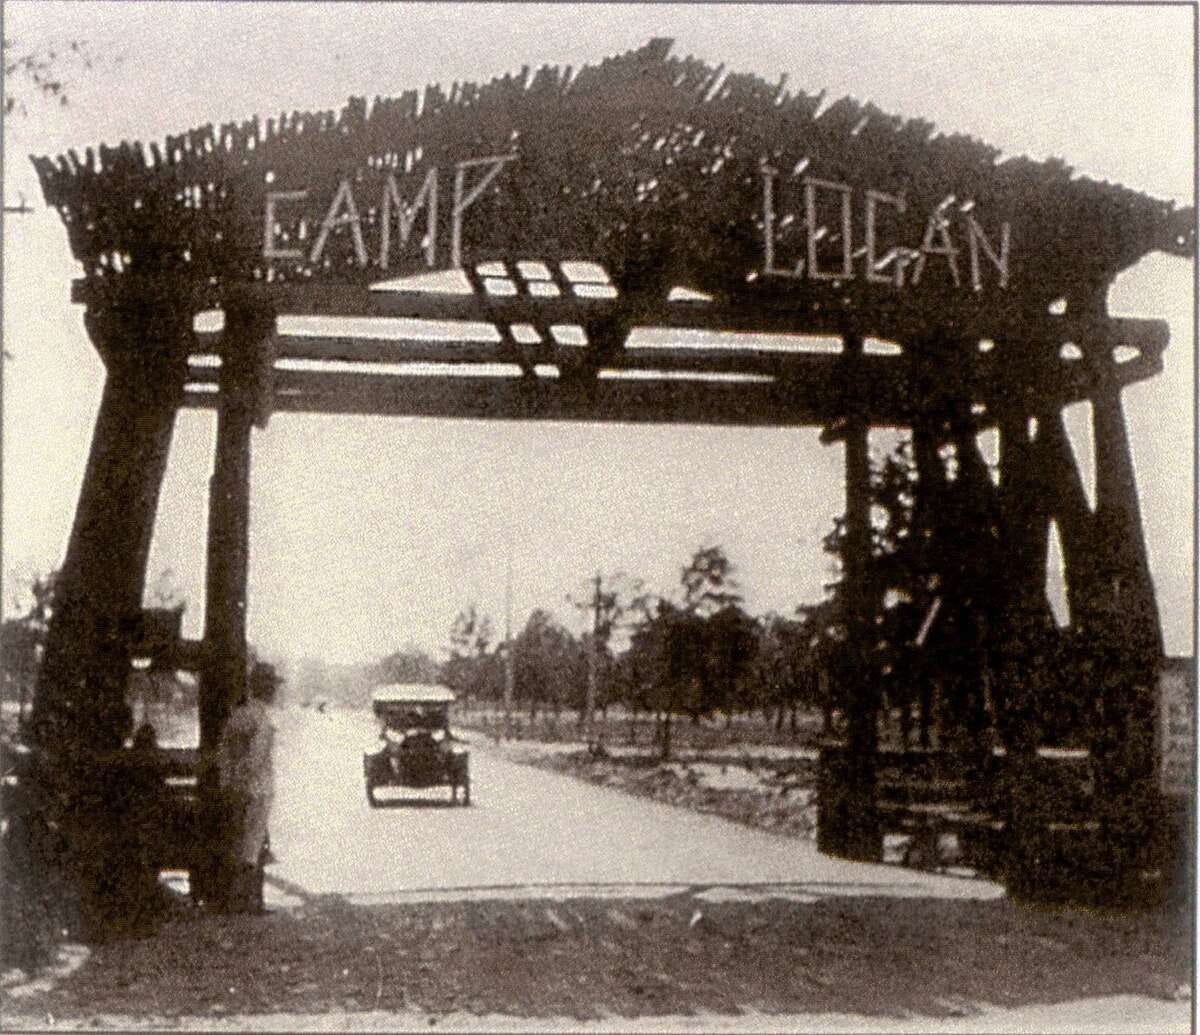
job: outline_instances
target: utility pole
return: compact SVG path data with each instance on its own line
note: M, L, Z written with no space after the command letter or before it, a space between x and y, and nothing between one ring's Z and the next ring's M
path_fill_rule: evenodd
M513 657L511 624L512 618L512 543L510 537L507 560L505 630L505 671L504 704L506 723L511 717L514 686L514 661Z
M587 659L587 678L584 709L584 735L589 737L592 727L595 707L598 675L598 657L600 622L602 576L598 572L593 581L594 590L591 603L593 616L592 630Z

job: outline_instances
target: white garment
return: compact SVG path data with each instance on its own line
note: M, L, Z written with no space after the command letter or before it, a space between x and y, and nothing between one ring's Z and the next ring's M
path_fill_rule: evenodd
M231 832L236 838L236 854L243 863L256 864L267 833L268 818L274 795L273 744L275 731L266 705L258 700L252 699L237 708L229 718L221 739L218 758L221 786L238 810L237 829Z

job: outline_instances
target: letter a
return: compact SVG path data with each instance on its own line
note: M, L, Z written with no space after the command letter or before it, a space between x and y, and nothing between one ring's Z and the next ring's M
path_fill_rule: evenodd
M956 286L961 285L956 259L957 251L950 238L948 222L940 210L933 213L930 217L914 268L911 282L914 286L919 283L927 258L932 255L941 255L946 258L951 275ZM934 235L941 235L941 247L934 247Z
M310 262L314 263L318 262L323 252L330 231L337 226L349 224L352 229L358 265L365 267L368 260L359 217L350 184L349 179L343 179L324 219L317 239L310 256ZM338 214L343 205L346 211L342 216Z

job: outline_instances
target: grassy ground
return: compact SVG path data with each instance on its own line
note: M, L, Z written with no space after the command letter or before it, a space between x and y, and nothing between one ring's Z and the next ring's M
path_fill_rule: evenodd
M590 734L586 735L576 713L565 711L558 716L543 711L534 719L525 711L514 711L507 720L502 709L489 706L456 709L455 724L494 736L520 741L544 743L582 744L589 740L602 743L609 751L658 753L660 724L654 715L646 712L634 713L619 707L610 708L605 716L597 715ZM788 716L777 730L774 717L764 717L761 712L694 720L687 717L673 717L671 724L672 756L684 757L745 751L751 753L757 748L771 749L766 753L773 755L815 746L821 735L822 716L818 713L798 712L795 731Z
M807 759L768 763L729 759L662 764L650 757L631 754L597 757L579 750L527 755L522 761L653 800L716 815L757 828L794 836L815 836L815 763Z
M693 722L687 718L673 720L671 762L662 761L656 717L612 708L606 718L597 718L588 737L573 714L542 714L536 722L521 714L506 722L502 710L478 709L456 715L459 725L490 737L509 758L665 803L722 816L752 826L794 836L813 836L815 829L815 746L821 735L821 715L812 713L799 713L795 734L786 718L781 730L760 712Z

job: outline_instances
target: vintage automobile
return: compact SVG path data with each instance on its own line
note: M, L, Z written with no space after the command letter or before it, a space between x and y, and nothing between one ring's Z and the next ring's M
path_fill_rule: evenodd
M363 764L367 799L372 808L381 804L375 790L386 787L421 789L449 785L452 803L470 804L469 754L449 729L448 712L455 695L444 686L392 684L377 687L372 694L372 709L380 724L381 748L364 753Z

